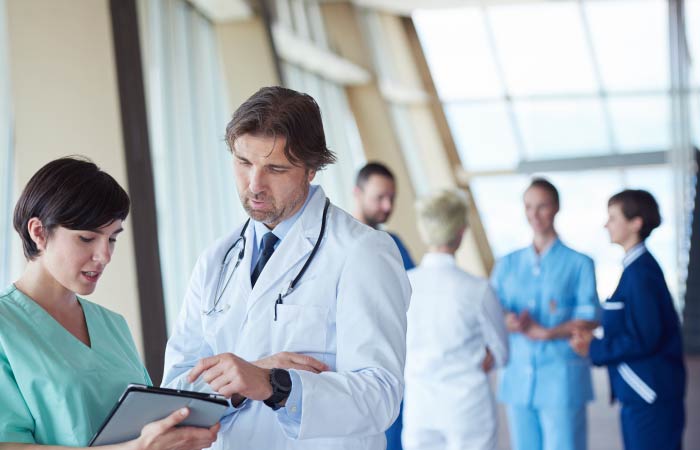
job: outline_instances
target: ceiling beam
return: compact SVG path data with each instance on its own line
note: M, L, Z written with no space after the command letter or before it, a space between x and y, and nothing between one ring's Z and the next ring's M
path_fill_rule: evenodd
M248 19L255 14L247 2L243 0L188 0L194 7L210 20L216 23L222 23Z
M299 36L287 28L278 24L272 24L272 31L275 47L280 58L289 63L296 65L336 83L346 86L352 86L365 85L371 81L372 75L368 70L328 50L322 48L311 41Z
M529 174L539 172L579 171L588 170L604 169L667 164L669 155L669 151L655 151L651 152L645 152L591 156L572 158L537 160L521 160L516 170L519 173Z

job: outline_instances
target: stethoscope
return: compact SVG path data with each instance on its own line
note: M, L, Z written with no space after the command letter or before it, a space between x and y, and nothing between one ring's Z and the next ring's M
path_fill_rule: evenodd
M238 237L226 252L222 261L218 276L216 288L214 292L214 301L211 308L202 310L202 314L208 316L215 312L220 313L228 309L228 305L219 307L219 305L224 293L245 255L246 238L245 233L249 225L251 219L249 218L245 223ZM330 200L326 197L323 213L321 228L316 242L311 252L304 265L300 270L296 277L292 280L284 293L280 292L274 306L275 309L274 320L277 321L277 305L282 304L284 298L291 294L298 282L302 277L317 253L325 233L325 229L327 220L327 214L330 204ZM227 278L226 276L232 255L238 247L238 255L235 264Z

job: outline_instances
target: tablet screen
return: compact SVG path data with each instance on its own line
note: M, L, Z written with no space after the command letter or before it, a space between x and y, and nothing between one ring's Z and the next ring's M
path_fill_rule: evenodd
M128 441L138 438L143 427L150 423L164 418L181 408L186 407L190 408L190 414L179 426L211 427L221 419L229 404L225 397L219 395L152 387L132 384L128 386L100 429L90 441L89 446L108 445Z

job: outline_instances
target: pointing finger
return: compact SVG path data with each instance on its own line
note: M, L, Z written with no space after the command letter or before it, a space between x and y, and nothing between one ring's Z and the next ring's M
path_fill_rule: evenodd
M188 375L188 380L190 383L195 381L202 373L220 362L218 356L211 356L213 357L204 358L200 360L190 372Z

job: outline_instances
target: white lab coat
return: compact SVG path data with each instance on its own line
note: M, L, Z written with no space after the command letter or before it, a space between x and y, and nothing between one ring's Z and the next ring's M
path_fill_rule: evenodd
M403 417L403 439L405 448L440 448L493 449L496 444L497 410L487 375L481 368L487 346L491 352L498 367L503 367L508 357L508 344L502 309L487 280L468 274L457 267L453 256L441 253L427 253L418 267L408 272L413 291L408 315L407 354L405 373L406 386ZM442 445L426 441L426 435L442 439Z
M253 227L248 226L245 254L221 300L227 306L225 311L204 315L202 310L210 310L224 253L240 234L241 226L216 243L201 256L195 267L181 312L166 349L164 386L188 389L207 390L201 383L189 384L185 376L201 357L230 352L250 362L284 350L310 355L329 365L332 371L317 374L297 370L303 387L301 424L295 429L284 429L275 412L261 402L247 400L236 412L225 418L214 449L247 449L256 450L289 449L385 449L384 432L397 417L403 391L403 372L405 356L406 311L410 297L410 286L397 248L389 235L361 224L341 209L331 205L324 239L313 261L293 292L277 308L278 319L274 320L274 305L279 293L285 290L307 260L319 234L326 195L319 187L313 194L302 214L276 249L252 290L250 281Z

